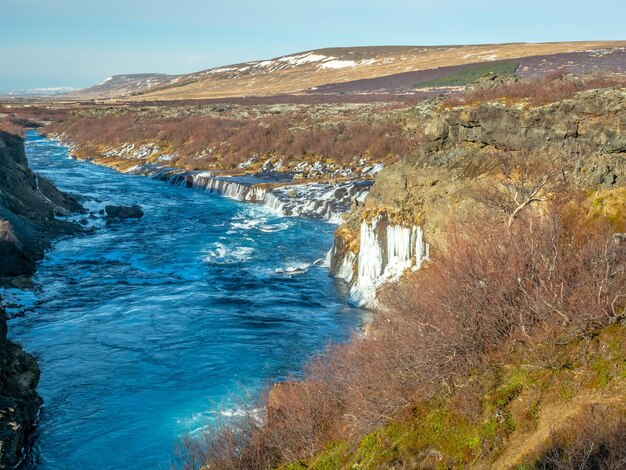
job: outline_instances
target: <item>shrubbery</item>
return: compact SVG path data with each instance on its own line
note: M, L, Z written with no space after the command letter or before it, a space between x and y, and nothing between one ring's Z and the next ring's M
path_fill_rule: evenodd
M290 382L277 386L256 406L268 410L263 422L253 413L241 421L228 423L188 447L183 467L194 468L194 463L215 464L215 468L272 468L282 463L309 458L334 442L360 438L373 429L391 420L410 405L453 390L465 383L470 372L499 361L518 345L549 344L584 336L604 326L623 319L626 288L626 245L613 241L614 228L597 219L591 220L573 204L557 203L548 216L523 212L510 227L503 223L484 223L449 229L446 245L435 254L433 262L381 294L382 306L377 313L373 336L367 339L355 338L351 344L330 346L322 356L311 361L306 370L304 382Z
M255 119L218 118L206 116L198 116L183 118L168 118L140 116L130 111L119 115L100 117L71 117L49 126L48 131L52 133L63 133L71 140L81 145L83 153L98 155L100 146L108 147L127 143L155 143L181 156L179 163L195 168L217 164L226 168L233 167L255 155L284 157L298 162L307 157L328 158L341 165L363 157L376 161L393 160L404 156L414 149L418 142L398 125L390 123L373 124L355 123L341 123L333 125L324 125L304 121L295 123L286 117L277 116Z
M622 76L615 76L589 75L582 78L568 77L565 71L556 71L541 78L527 79L503 84L490 88L478 88L466 91L462 97L450 97L443 101L445 106L456 106L502 99L515 100L528 100L531 104L540 105L555 102L572 97L577 93L588 90L615 87L626 87L626 79Z
M618 410L600 406L594 406L588 408L585 414L572 424L573 431L566 434L553 434L551 445L544 451L544 455L535 464L535 468L542 470L559 470L582 469L615 470L626 467L626 421Z

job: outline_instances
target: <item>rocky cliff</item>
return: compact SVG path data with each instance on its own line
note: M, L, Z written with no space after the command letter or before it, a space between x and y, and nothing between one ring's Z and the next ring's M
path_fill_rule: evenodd
M72 233L78 229L77 225L57 218L81 210L80 204L73 198L61 192L51 183L44 178L35 174L28 166L22 137L0 131L0 215L0 277L34 274L36 261L42 257L45 249L53 239L59 236Z
M35 359L30 355L24 352L22 348L6 339L7 327L5 311L0 306L0 468L14 468L23 459L28 443L28 438L36 421L42 401L35 390L39 380L39 368Z
M524 210L541 211L547 199L566 192L578 195L591 211L613 211L612 217L621 222L625 206L626 166L626 89L611 88L581 92L572 98L541 106L503 100L462 106L429 103L417 106L405 115L406 125L417 129L427 137L419 150L379 173L363 206L356 209L336 234L336 242L330 257L332 271L353 284L353 301L362 304L371 303L372 298L363 302L363 291L377 287L411 265L417 267L428 254L429 243L436 249L445 245L446 231L450 224L461 225L478 219L512 221ZM402 227L408 231L401 237L397 236ZM626 230L618 222L616 232Z
M527 101L500 100L460 106L444 102L419 106L404 115L406 123L428 136L419 150L379 173L370 194L337 231L335 244L329 256L334 273L351 283L354 303L375 305L377 288L413 268L420 271L384 288L369 339L358 341L344 350L333 350L318 363L304 385L276 386L269 395L269 416L289 416L288 427L305 429L294 416L319 428L320 406L300 404L316 392L332 403L328 421L335 425L319 452L301 453L279 469L480 468L618 468L626 456L625 409L626 332L623 305L626 219L626 89L591 90L550 104L532 105ZM543 319L533 318L532 325L517 327L505 320L535 315L538 305L551 307ZM457 372L494 331L494 343L479 353L482 359L457 376ZM457 333L478 332L463 345L448 342ZM405 393L406 399L391 413L388 404ZM507 271L511 272L510 289L498 290ZM363 432L346 433L350 421L363 426ZM597 306L600 315L588 321L583 318ZM385 414L376 425L370 423L383 409ZM553 304L569 297L573 299L552 310ZM414 373L419 378L410 386L406 379ZM597 283L588 275L598 266ZM596 303L606 291L608 303ZM495 328L486 331L491 317ZM419 269L431 255L432 263ZM594 251L593 261L583 253ZM517 295L534 292L523 299Z

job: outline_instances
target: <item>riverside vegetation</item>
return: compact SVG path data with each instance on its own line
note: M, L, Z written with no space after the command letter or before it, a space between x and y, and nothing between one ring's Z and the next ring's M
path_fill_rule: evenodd
M509 85L493 76L473 86L458 102L426 103L404 111L404 127L424 136L423 144L380 173L364 205L353 210L336 235L344 252L359 253L359 225L375 218L395 224L422 224L432 249L430 263L380 290L373 324L365 338L355 337L350 345L333 345L307 365L303 379L279 383L246 407L247 415L208 432L202 439L189 439L181 446L180 461L184 468L280 468L284 469L399 468L619 468L626 459L623 431L626 408L626 335L624 307L626 303L626 198L624 172L626 93L616 76L605 88L590 85L597 77L556 76ZM515 86L537 90L523 98L511 91ZM492 98L473 99L480 92Z
M243 416L223 422L200 438L186 438L180 447L178 464L184 468L249 469L437 468L618 468L626 462L624 427L626 416L626 162L626 91L622 75L574 77L558 73L541 79L520 79L491 75L471 85L463 96L402 106L387 104L360 106L191 108L122 106L71 111L29 110L25 114L54 116L48 131L76 143L78 153L112 166L131 165L109 151L122 145L156 143L160 149L153 157L175 154L171 164L200 169L234 169L256 154L250 172L269 159L292 170L301 159L325 160L353 171L363 165L362 160L385 163L363 205L356 205L337 232L335 271L342 258L358 259L359 225L375 219L409 227L419 224L432 248L429 263L380 289L373 323L365 338L358 336L348 345L331 345L306 366L303 380L286 380L242 405Z
M374 105L343 104L310 106L298 105L244 106L232 105L180 106L126 106L78 110L61 117L47 128L46 132L76 144L75 154L80 157L90 157L101 163L118 165L122 168L135 163L121 161L118 149L129 142L138 148L144 145L154 147L147 161L163 161L164 155L168 164L202 170L219 169L235 169L244 163L247 171L259 171L268 159L280 164L283 170L292 169L301 163L320 159L337 167L354 167L357 161L364 159L374 162L390 161L408 153L419 144L419 137L406 132L394 116L393 110L399 105L381 103Z

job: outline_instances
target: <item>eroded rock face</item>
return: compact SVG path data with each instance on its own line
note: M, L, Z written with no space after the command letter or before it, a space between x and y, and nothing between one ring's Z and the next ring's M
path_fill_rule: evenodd
M583 92L570 99L544 106L535 107L492 103L437 110L427 117L420 116L420 123L429 141L416 153L380 172L365 203L366 208L404 212L408 218L416 218L425 222L427 233L439 232L451 216L461 221L478 205L491 212L495 209L486 205L495 188L504 183L507 163L515 153L523 153L529 160L529 168L537 170L533 178L538 178L553 169L568 163L559 179L583 191L626 186L626 89L605 89Z
M355 275L348 278L354 284L363 242L359 239L358 224L378 218L387 228L390 224L409 228L417 225L424 229L424 240L436 249L444 245L450 222L462 227L468 222L490 224L509 220L523 193L550 176L530 210L543 210L542 201L566 187L584 197L601 192L619 195L626 184L626 89L603 89L580 93L572 98L544 106L521 104L484 103L453 108L428 105L416 107L409 123L426 135L426 142L414 153L381 171L377 176L363 206L356 209L336 233L335 245L329 257L331 272L340 277L342 272ZM344 269L351 261L353 271Z
M81 227L56 217L83 210L80 204L72 197L59 191L53 184L32 172L28 166L22 138L0 131L0 278L34 274L36 260L41 258L52 240L59 236L76 232ZM42 401L36 391L39 378L39 368L35 359L23 351L21 347L7 339L6 312L0 307L0 468L14 468L23 459L29 443L29 437L35 424Z
M464 142L471 142L486 145L497 145L511 149L537 149L549 144L557 144L569 139L573 139L598 151L613 153L626 151L626 89L601 89L583 92L570 99L540 107L512 106L496 103L484 103L478 106L466 106L448 109L437 113L425 126L426 135L432 140L438 140L448 144L458 144Z
M23 138L0 131L0 277L34 274L36 261L42 257L45 249L53 239L61 235L72 233L79 229L77 225L55 218L58 216L83 210L80 204L72 197L60 191L50 182L30 170L24 151Z
M0 306L0 468L13 468L23 459L29 444L29 438L35 424L42 402L36 391L39 378L39 368L35 359L6 338L7 329L5 312Z

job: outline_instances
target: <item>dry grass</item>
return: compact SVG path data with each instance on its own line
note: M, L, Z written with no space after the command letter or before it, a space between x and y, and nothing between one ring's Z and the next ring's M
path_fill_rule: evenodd
M526 44L479 45L430 47L397 47L349 48L355 54L349 54L341 50L323 50L318 52L346 60L371 59L377 61L369 65L336 69L319 69L316 63L302 65L294 69L277 70L271 73L250 69L233 76L231 71L219 72L208 75L194 74L187 76L188 84L161 88L150 93L134 97L135 100L163 100L216 98L293 93L330 83L339 83L411 71L482 62L495 58L502 60L533 56L582 51L592 49L618 47L625 42L598 41L590 42Z

